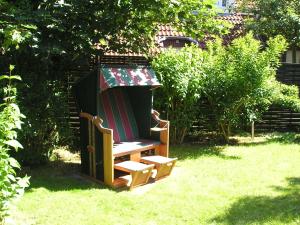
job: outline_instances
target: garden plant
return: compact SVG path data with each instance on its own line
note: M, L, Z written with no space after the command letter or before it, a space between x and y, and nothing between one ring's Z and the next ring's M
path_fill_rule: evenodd
M254 39L253 34L249 33L244 37L237 38L228 46L224 46L220 39L208 42L206 50L201 50L196 46L186 47L178 51L172 49L162 53L153 60L152 64L158 74L163 86L158 93L159 97L158 106L161 111L165 110L167 116L172 122L171 135L173 143L182 143L184 137L191 126L197 115L208 116L213 115L215 119L217 129L228 143L231 133L231 129L245 123L260 119L263 113L273 104L297 111L300 111L300 101L298 97L298 90L296 86L288 86L277 81L275 77L277 68L280 66L280 56L286 50L287 44L285 40L281 35L270 39L267 43L265 49L259 40ZM201 102L205 102L207 107L204 111L200 106Z
M4 220L8 213L11 201L15 198L23 194L25 187L27 187L29 183L29 178L25 176L22 178L17 176L17 171L20 167L19 163L15 159L11 157L11 152L19 149L23 147L17 140L17 129L21 129L21 119L25 117L22 115L16 102L16 89L13 84L14 80L20 80L19 76L12 75L13 66L10 66L10 74L0 76L0 81L3 85L4 81L6 84L3 88L1 94L3 98L2 102L0 105L0 224L4 223Z

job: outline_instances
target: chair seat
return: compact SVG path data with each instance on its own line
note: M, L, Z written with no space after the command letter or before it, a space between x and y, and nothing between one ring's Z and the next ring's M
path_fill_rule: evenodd
M161 156L157 155L153 155L155 156L146 156L141 159L144 161L145 161L156 164L163 164L168 163L174 161L174 159Z
M115 169L130 173L131 177L130 189L134 188L134 187L142 185L147 183L152 173L152 168L153 170L154 166L153 164L149 165L133 161L123 161L125 162L117 163L114 166Z
M119 170L121 170L127 172L133 172L140 171L151 168L152 167L153 167L152 165L150 166L146 164L141 163L133 161L123 161L125 162L118 163L114 165L115 168Z
M160 145L160 142L158 141L143 139L140 139L136 140L128 142L123 142L116 144L114 144L113 149L113 155L114 157L118 157L134 153L134 152L138 152L146 150L154 149L156 146Z
M150 156L142 157L141 160L142 163L151 164L151 165L154 164L156 169L157 169L157 173L155 177L155 180L157 180L167 176L170 175L174 167L177 160L177 158L169 158L157 155L153 156Z

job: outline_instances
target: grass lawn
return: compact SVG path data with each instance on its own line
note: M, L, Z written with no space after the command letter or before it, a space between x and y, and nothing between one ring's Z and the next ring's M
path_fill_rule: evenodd
M72 162L54 162L49 166L37 169L31 172L31 186L12 213L12 219L20 224L67 225L84 225L135 224L139 225L172 224L293 224L300 224L300 144L286 138L278 138L262 139L255 143L246 142L230 146L192 146L170 147L171 155L179 158L178 162L173 175L159 182L135 189L131 192L114 190L88 181L80 177L77 172L78 164Z

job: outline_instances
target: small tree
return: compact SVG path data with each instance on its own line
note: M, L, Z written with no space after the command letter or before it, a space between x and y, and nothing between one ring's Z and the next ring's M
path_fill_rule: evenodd
M203 90L202 94L208 101L211 111L216 117L218 127L226 140L229 140L231 127L239 125L244 120L250 120L259 119L264 111L266 111L272 103L274 103L298 110L300 109L300 102L298 98L298 91L296 87L289 86L279 83L275 78L276 70L280 64L279 63L280 54L286 49L286 42L282 36L278 36L269 40L266 49L262 49L261 43L253 38L253 34L249 34L244 37L234 40L231 46L226 47L222 45L220 40L208 43L208 48L205 52L203 68L205 75Z
M189 46L191 47L186 47L178 51L174 49L170 49L154 58L152 65L157 74L159 79L163 86L155 92L155 101L156 105L159 109L163 110L167 117L171 122L171 129L170 138L172 143L182 143L187 132L196 118L197 113L197 102L200 96L199 95L202 86L201 79L202 74L201 72L202 50L195 46Z
M20 168L19 163L15 159L10 156L11 151L14 149L22 148L22 145L16 140L17 136L16 129L21 129L21 119L23 116L20 111L15 101L16 89L12 85L12 80L21 78L17 76L12 76L11 74L8 76L4 75L0 76L0 80L4 80L8 81L8 85L3 89L4 93L3 92L4 97L3 102L0 106L0 225L4 222L5 217L7 216L7 212L12 199L23 194L24 188L28 186L29 182L28 177L23 178L17 177L16 173L16 169ZM13 69L12 65L10 68L10 74Z

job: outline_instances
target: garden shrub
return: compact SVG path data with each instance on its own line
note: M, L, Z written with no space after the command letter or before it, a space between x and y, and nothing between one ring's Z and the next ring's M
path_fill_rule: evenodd
M259 120L264 112L273 104L294 110L300 111L300 101L298 97L298 91L297 87L283 84L277 81L275 75L280 63L280 56L286 49L287 45L285 39L280 36L270 39L264 47L259 40L254 39L253 35L250 33L243 37L237 38L228 46L224 46L220 39L208 42L206 50L201 50L196 46L186 47L180 50L169 49L153 59L152 64L163 86L156 93L156 105L160 110L164 110L169 120L171 120L171 139L173 143L181 143L186 133L191 127L196 118L208 118L212 115L215 120L217 129L227 142L231 133L232 127L237 127L255 120ZM206 109L199 104L205 103Z
M200 96L199 94L202 86L202 75L201 70L202 54L202 50L193 45L192 46L186 47L178 51L174 49L170 49L160 54L152 60L152 65L158 76L158 78L162 85L162 87L155 91L155 105L160 111L164 112L167 119L171 121L170 136L171 143L182 143L185 136L192 125L197 114L197 103Z
M24 123L21 130L18 131L18 137L24 148L24 149L13 154L22 165L30 166L34 166L47 163L52 154L53 149L62 145L69 145L71 149L78 150L75 146L77 140L72 131L69 125L69 115L67 77L68 73L66 68L70 68L70 61L63 57L51 55L44 57L32 51L29 50L25 51L10 51L11 56L1 61L2 68L10 62L16 64L15 72L22 75L22 82L17 83L18 92L17 101L22 112L27 117L23 121Z
M271 104L277 104L297 110L299 110L300 103L296 87L284 85L276 80L276 71L280 64L280 56L286 49L287 44L283 37L278 36L269 40L265 49L258 40L254 39L252 34L250 33L245 36L234 40L230 46L223 46L220 40L213 42L209 42L205 52L203 68L205 75L203 90L202 94L208 101L209 107L214 115L219 129L227 141L231 133L232 126L239 126L244 121L249 121L258 120Z
M27 177L21 178L16 175L16 170L20 168L19 164L15 159L10 156L13 150L17 150L23 146L17 141L17 129L21 129L21 118L24 117L21 113L17 104L16 103L16 88L12 86L12 81L16 79L20 80L20 76L12 76L11 73L13 69L13 65L10 68L10 75L8 76L4 75L0 77L1 82L5 81L8 83L7 86L3 88L3 101L0 106L0 224L3 223L5 218L8 214L9 205L13 199L23 194L24 190L29 184L29 178Z
M72 145L73 141L73 135L68 123L69 111L68 112L67 91L65 77L65 71L56 64L51 65L51 60L47 59L41 60L31 55L27 55L27 60L28 64L20 62L18 65L18 69L23 76L22 77L23 82L19 86L20 95L17 97L22 111L26 117L22 130L19 131L19 138L23 145L24 149L16 154L16 157L21 164L30 166L43 164L47 162L51 156L54 149L59 145ZM29 64L35 64L36 66L29 71ZM21 53L19 57L23 57Z
M17 153L17 157L23 165L37 165L46 163L52 154L53 149L59 144L65 136L63 132L68 129L68 125L67 121L68 115L67 111L68 107L66 104L66 93L61 90L62 88L58 82L54 81L38 81L31 77L31 83L22 89L22 93L26 92L26 94L21 97L20 101L21 107L26 117L22 130L19 134L24 147L23 151Z

